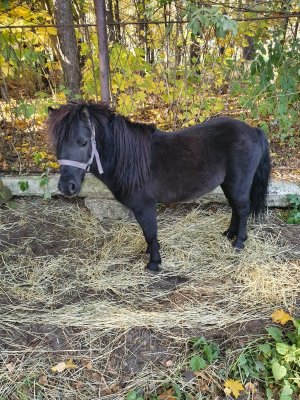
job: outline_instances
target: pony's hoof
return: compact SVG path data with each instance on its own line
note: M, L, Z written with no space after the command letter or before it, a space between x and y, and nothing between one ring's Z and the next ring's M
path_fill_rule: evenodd
M236 251L240 251L243 250L244 246L244 242L243 242L240 240L235 240L232 246L233 246L233 247Z
M146 268L147 269L150 271L155 272L159 272L160 270L159 264L149 261Z
M228 230L227 230L223 232L223 236L227 237L229 240L234 239L232 238L236 235L234 233Z

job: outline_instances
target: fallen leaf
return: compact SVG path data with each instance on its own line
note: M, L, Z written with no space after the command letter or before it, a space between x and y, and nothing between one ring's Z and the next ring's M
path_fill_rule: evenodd
M111 385L104 390L105 394L112 394L117 392L120 388L118 384L113 384Z
M6 364L6 367L9 373L13 372L14 370L14 364L13 363L10 363Z
M103 377L101 373L97 372L92 372L92 376L91 374L93 380L98 383L98 382L102 382L103 381Z
M229 395L232 393L235 398L236 398L239 396L240 392L244 390L244 386L242 385L240 381L236 380L227 380L224 384L225 387L224 392L227 394L225 395Z
M54 169L59 169L60 167L58 163L57 162L49 161L46 163L47 167Z
M167 360L169 361L166 361L165 365L168 367L174 366L173 365L173 361L171 360Z
M93 369L93 366L91 361L89 361L84 365L86 369L90 370Z
M209 387L208 385L202 377L197 377L196 383L197 383L198 388L199 392L204 393L208 393L209 391Z
M54 372L61 372L65 370L66 368L66 364L65 362L61 362L59 363L55 366L50 369Z
M93 369L93 365L91 360L85 358L84 357L81 361L84 367L85 368L89 370Z
M229 387L225 387L224 390L225 395L228 396L231 394L231 389Z
M44 385L48 384L48 380L46 375L41 375L38 381L38 382L40 385Z
M75 383L75 387L78 391L79 390L83 388L84 384L82 381L78 381Z
M158 395L159 400L176 400L177 398L176 396L175 398L175 393L173 388L171 388L164 390L160 395L159 393L159 397Z
M257 390L255 386L252 382L247 382L245 385L245 390L250 393L256 393Z
M285 325L288 321L292 321L293 319L290 314L286 313L284 310L280 309L274 311L271 316L272 316L272 320L274 323L278 323L282 325Z
M184 375L184 379L188 382L192 381L195 378L196 374L190 370L186 370L188 371L185 371Z
M74 369L78 367L76 366L78 365L74 364L73 359L66 360L68 361L58 363L58 364L50 369L54 372L62 372L67 369Z

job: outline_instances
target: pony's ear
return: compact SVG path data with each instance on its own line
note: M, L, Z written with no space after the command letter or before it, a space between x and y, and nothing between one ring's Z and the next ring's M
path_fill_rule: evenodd
M53 107L49 106L48 109L48 115L50 115L55 111L56 111Z
M81 112L82 119L85 121L89 121L90 116L87 107L84 107Z

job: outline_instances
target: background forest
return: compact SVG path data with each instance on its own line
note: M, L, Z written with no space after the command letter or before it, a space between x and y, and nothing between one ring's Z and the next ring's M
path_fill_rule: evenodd
M276 161L276 152L287 156L290 152L295 153L299 139L299 90L300 70L299 11L296 0L267 1L215 0L205 2L189 0L172 1L168 0L107 0L106 9L109 55L109 69L111 101L118 111L135 119L154 122L163 129L172 129L190 125L220 114L232 116L262 127L268 134L274 150L273 162L282 164L282 160ZM100 100L99 59L95 11L93 0L74 0L69 11L65 9L67 2L61 0L25 1L0 0L0 86L1 92L0 115L4 140L1 146L0 170L24 171L57 167L53 155L48 154L45 135L42 125L47 113L47 107L65 102L68 97ZM62 34L58 33L57 23L65 26ZM72 58L70 63L63 62L67 57Z

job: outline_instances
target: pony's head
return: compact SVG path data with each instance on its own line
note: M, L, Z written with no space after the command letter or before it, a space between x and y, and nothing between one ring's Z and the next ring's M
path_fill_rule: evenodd
M58 187L61 193L69 197L78 195L86 172L93 161L93 139L95 141L93 127L91 123L90 114L86 105L77 103L70 103L55 109L49 107L48 130L52 144L53 144L60 167L60 177Z
M110 178L110 185L123 192L129 192L143 186L149 177L150 173L151 149L151 135L156 129L154 125L131 122L127 118L115 113L106 103L89 103L71 102L56 109L49 107L48 130L50 140L56 152L61 174L58 187L65 196L76 196L79 192L86 172L92 165L92 172L99 177L103 172L98 151L101 152L100 156L105 165L106 180Z

